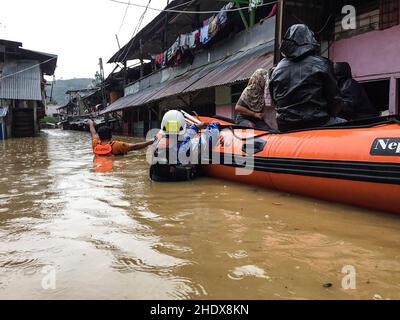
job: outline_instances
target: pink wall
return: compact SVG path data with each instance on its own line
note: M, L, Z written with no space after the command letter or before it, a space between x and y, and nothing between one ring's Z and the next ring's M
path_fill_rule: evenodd
M330 50L330 58L335 62L348 61L352 68L354 77L361 81L383 79L390 79L391 83L390 96L390 109L391 113L398 113L398 102L399 100L397 86L397 79L400 79L400 25L381 31L375 31L356 36L351 38L340 40L334 43Z
M336 42L332 46L330 52L330 57L334 62L345 61L350 63L352 67L354 76L358 78L365 77L374 77L382 75L400 74L400 25L395 27L381 31L374 31Z

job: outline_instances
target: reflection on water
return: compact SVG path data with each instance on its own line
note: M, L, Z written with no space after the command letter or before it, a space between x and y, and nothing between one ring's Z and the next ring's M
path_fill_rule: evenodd
M2 171L0 180L0 298L59 299L63 298L160 299L305 299L312 298L335 299L372 299L379 296L383 299L400 299L400 217L307 199L248 186L209 179L201 179L191 183L175 184L150 183L144 151L111 162L111 170L101 170L110 165L96 162L93 158L88 134L53 130L45 132L38 138L12 140L0 143ZM342 290L342 268L348 264L357 269L357 290ZM44 266L53 266L56 271L56 290L45 290L41 287ZM332 288L323 287L331 282Z

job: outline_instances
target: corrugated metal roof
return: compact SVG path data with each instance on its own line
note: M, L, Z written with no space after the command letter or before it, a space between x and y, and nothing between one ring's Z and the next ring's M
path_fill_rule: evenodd
M164 85L162 89L155 94L150 101L154 101L162 99L166 97L174 96L182 93L186 90L192 85L201 79L215 68L220 62L216 62L193 70L191 70L180 76L170 81Z
M109 106L99 114L103 114L113 112L121 110L125 108L139 106L153 100L153 96L159 92L164 86L162 85L157 87L153 86L148 88L140 91L135 94L125 96L121 98Z
M148 102L153 101L159 100L163 98L175 95L181 93L192 84L199 79L200 74L204 74L204 68L199 68L201 69L192 70L172 80L163 82L157 86L152 86L138 92L134 94L128 95L121 98L109 106L100 113L103 114L118 111L125 108L139 106Z
M19 61L15 62L7 62L4 64L2 78L0 81L0 98L4 99L19 100L31 100L42 101L41 83L41 70L37 61Z
M129 107L139 106L149 102L184 93L196 91L203 89L226 85L242 81L248 80L257 69L262 68L268 69L273 66L273 55L271 52L271 44L265 44L246 51L240 52L217 62L192 70L190 70L174 79L162 83L157 86L153 86L140 91L135 94L126 96L118 100L105 109L101 114L117 111Z
M8 113L9 107L7 106L3 107L0 107L0 118L6 117Z
M248 80L258 68L270 69L273 65L273 54L270 53L254 57L237 57L226 62L215 68L205 76L185 90L184 93L200 90L211 87L215 87L232 84Z

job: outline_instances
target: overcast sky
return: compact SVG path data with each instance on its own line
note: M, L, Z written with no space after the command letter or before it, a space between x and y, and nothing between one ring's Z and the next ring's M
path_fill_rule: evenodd
M84 77L93 77L98 68L98 60L101 56L105 63L118 49L115 35L119 31L127 6L122 4L114 3L108 0L0 0L0 39L14 40L23 43L23 47L28 49L46 52L58 55L58 66L56 72L56 79L64 79ZM122 47L130 39L140 17L145 9L130 6L123 26L119 34L120 43ZM158 8L164 8L168 0L152 0L151 7ZM152 20L159 12L149 10L143 23L142 27ZM131 0L132 3L146 5L149 0ZM105 65L106 73L112 72L113 65Z

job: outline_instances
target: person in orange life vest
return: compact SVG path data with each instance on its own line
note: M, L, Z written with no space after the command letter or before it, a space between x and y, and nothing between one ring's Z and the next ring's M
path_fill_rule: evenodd
M102 156L125 155L131 151L140 150L144 149L153 144L153 141L150 141L136 144L132 144L114 140L112 138L112 131L109 127L105 126L102 127L96 132L95 126L93 120L89 120L87 124L89 127L92 138L92 144L93 152L98 156Z

